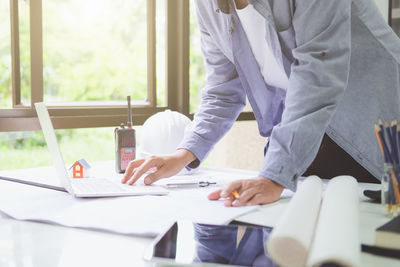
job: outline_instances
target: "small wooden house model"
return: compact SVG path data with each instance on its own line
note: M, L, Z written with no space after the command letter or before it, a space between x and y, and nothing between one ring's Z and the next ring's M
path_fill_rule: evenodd
M84 159L81 159L77 161L69 168L69 170L73 178L86 178L90 177L90 169L91 167L88 162Z

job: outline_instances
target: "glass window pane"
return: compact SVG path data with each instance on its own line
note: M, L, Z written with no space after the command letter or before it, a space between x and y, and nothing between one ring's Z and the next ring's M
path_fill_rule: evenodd
M32 131L28 132L4 132L0 133L0 170L7 170L43 166L48 166L52 164L51 159L46 146L44 138L41 131Z
M31 68L30 45L30 21L29 0L18 0L19 25L20 64L21 90L21 101L23 105L30 106L31 102Z
M101 161L114 160L115 156L114 143L114 128L106 127L108 128L94 128L76 129L56 130L56 132L60 145L61 150L66 164L71 165L76 161L83 158L89 163Z
M200 100L200 96L201 90L204 86L205 77L205 73L203 59L201 51L200 37L200 33L197 25L195 9L195 5L190 1L190 71L190 110L189 108L190 113L196 112L198 108Z
M133 100L144 101L147 97L147 45L146 0L133 1L129 0L43 0L43 27L44 79L45 101L52 102L85 101L125 101L127 95L131 95Z
M157 106L165 106L166 104L166 43L166 0L157 0L156 3L156 66L157 100Z
M106 128L75 129L63 130L56 130L57 137L64 160L65 164L71 165L77 160L84 158L90 163L100 161L114 160L115 156L114 143L114 128ZM0 170L7 170L23 168L28 168L53 165L44 137L41 131L33 131L29 132L16 132L0 133Z
M2 18L0 21L0 40L2 40L0 43L0 108L12 108L12 77L11 70L12 72L11 63L11 46L10 23L10 10L9 1L0 1L0 17Z

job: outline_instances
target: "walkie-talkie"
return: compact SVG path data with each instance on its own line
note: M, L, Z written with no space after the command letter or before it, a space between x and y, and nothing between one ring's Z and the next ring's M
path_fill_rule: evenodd
M128 122L125 128L123 122L119 128L115 128L115 137L116 159L115 161L116 165L116 171L119 173L124 173L130 161L135 160L136 150L136 142L135 131L132 127L132 118L131 101L130 96L127 96L128 108Z

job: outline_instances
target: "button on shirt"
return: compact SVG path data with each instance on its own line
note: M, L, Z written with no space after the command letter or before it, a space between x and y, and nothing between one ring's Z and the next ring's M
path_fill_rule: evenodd
M268 44L265 39L266 26L265 25L265 18L258 12L254 9L253 5L248 5L242 9L237 9L237 13L242 24L242 26L245 32L250 45L251 49L258 64L262 75L266 83L272 86L286 90L289 82L288 78L282 66L278 64Z

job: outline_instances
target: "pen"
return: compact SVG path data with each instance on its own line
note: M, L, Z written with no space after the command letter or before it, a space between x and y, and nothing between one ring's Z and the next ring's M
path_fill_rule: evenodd
M215 182L202 181L198 182L188 182L174 183L170 183L166 184L166 187L171 188L177 188L194 187L206 187L211 185L215 185L217 183Z

